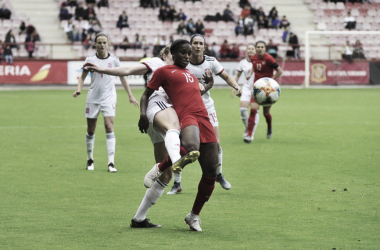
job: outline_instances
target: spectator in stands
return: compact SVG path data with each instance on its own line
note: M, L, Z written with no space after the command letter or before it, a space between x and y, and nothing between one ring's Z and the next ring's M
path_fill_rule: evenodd
M70 12L68 11L66 6L61 6L60 12L59 16L61 22L63 20L68 20L72 18L72 14L68 13Z
M26 26L24 21L21 21L21 23L19 27L19 33L18 31L19 35L26 33Z
M93 6L95 5L91 4L88 4L87 7L87 9L85 9L84 16L84 20L96 19L96 14L95 10Z
M92 46L93 42L91 36L91 35L89 32L85 37L83 41L83 46L85 50L87 50Z
M33 56L33 55L35 48L34 42L32 41L31 37L27 37L25 43L26 49L29 55L29 58L32 58Z
M220 47L217 43L216 45L216 42L213 42L211 47L210 50L214 52L212 53L215 53L215 57L218 58L219 58L221 46Z
M281 22L278 16L276 15L273 20L272 23L272 28L277 29L279 29L281 25Z
M98 8L105 7L109 8L109 1L107 0L100 0L97 4Z
M229 21L233 21L233 22L235 21L233 12L230 9L230 5L228 4L227 3L226 7L223 12L223 17L222 17L224 21L228 22Z
M100 23L97 19L92 20L90 22L90 26L91 26L89 30L87 31L92 34L93 33L95 33L95 35L100 32L102 31L102 27Z
M9 64L13 65L13 55L10 45L6 45L5 49L4 50L4 55L6 63L6 64L10 63ZM0 60L1 62L1 58Z
M82 31L75 25L73 25L73 41L77 42L81 42L82 40Z
M123 49L124 51L132 47L127 36L125 36L122 42L119 46L119 48Z
M352 46L351 46L349 41L347 39L345 47L344 45L342 49L342 59L344 59L346 60L350 63L352 63L353 59L353 50Z
M157 37L154 38L153 43L154 47L153 48L153 56L158 56L162 48L165 47L166 41L166 37L164 36L162 36L158 34Z
M268 54L272 56L272 57L276 59L277 58L277 54L278 48L275 44L274 45L272 39L269 39L269 42L268 42L266 47L267 51Z
M85 17L85 9L83 8L83 4L80 2L78 6L76 7L75 12L75 19L78 20L80 19L78 18L80 18L84 19Z
M168 1L169 0L161 0L161 6L164 6L168 8L170 7L170 5Z
M170 5L168 12L168 18L173 22L174 20L178 20L178 14L176 10L175 9L174 5Z
M239 20L238 20L236 25L235 28L235 33L237 37L240 34L244 34L244 21L242 17L243 16L239 16Z
M203 22L202 23L201 19L198 19L195 25L194 24L195 29L195 33L200 34L203 36L205 33L205 28Z
M168 19L168 16L169 14L166 6L162 5L160 8L159 14L158 18L163 22Z
M229 57L235 59L239 57L240 53L240 51L239 46L235 43L233 43L231 48L230 49Z
M285 44L288 40L289 32L289 26L288 28L287 26L283 32L282 39Z
M5 47L8 43L11 47L12 48L17 48L18 50L18 45L14 43L16 43L17 42L12 29L10 29L7 33L5 37Z
M7 8L5 3L4 3L1 8L0 11L0 19L11 19L12 12Z
M142 42L140 40L140 36L137 32L135 35L134 48L137 49L141 49L142 47Z
M121 15L120 15L118 20L117 23L117 27L121 29L126 27L129 28L128 17L126 13L126 11L123 11Z
M31 39L33 43L40 41L41 41L40 37L36 29L35 28L30 36Z
M250 5L246 5L245 4L244 9L243 8L241 12L240 16L241 15L243 19L249 15L251 14L251 10Z
M73 26L74 26L71 19L70 19L64 28L65 33L67 34L67 38L72 42L74 41L73 36Z
M276 8L274 5L270 11L268 17L269 15L270 20L272 21L274 20L277 15L278 17L278 13Z
M353 46L353 59L357 58L360 59L365 59L364 50L363 51L363 46L359 39L358 38Z
M256 20L259 20L261 15L262 16L264 21L266 16L265 13L266 12L264 12L262 7L258 7L260 8L256 11Z
M181 36L187 34L187 27L184 21L182 20L179 24L177 28L177 34Z
M286 28L291 25L290 24L290 23L287 19L285 15L284 15L282 19L281 18L281 23L280 28Z
M221 47L219 53L220 51L220 57L223 58L227 58L230 54L230 50L229 45L227 40L224 40L224 41Z
M142 50L143 48L145 55L148 49L149 49L149 45L145 35L143 35L141 40L142 48Z
M67 5L71 7L77 7L78 3L77 5L77 0L67 0Z
M196 33L196 30L194 25L193 20L194 19L190 18L186 25L188 35L190 36Z
M243 9L243 7L244 9L247 4L250 9L251 5L251 3L250 5L249 0L239 0L239 7Z
M89 4L95 4L96 2L96 0L86 0L86 2L87 6Z
M182 9L180 9L178 15L178 20L181 21L181 20L185 21L187 17L184 13Z
M292 51L287 51L287 56L294 57L295 59L299 59L299 46L298 39L297 35L296 35L292 32L290 32L289 40L288 42L291 47L292 45Z
M352 12L348 11L347 15L344 19L344 28L349 30L354 29L356 29L356 20L352 15L351 17L351 13Z
M258 28L259 29L261 29L268 28L266 20L265 21L264 16L260 15L259 14L257 22Z
M244 36L251 35L255 34L254 33L254 20L252 15L251 14L247 16L244 20Z
M170 35L169 38L169 44L172 44L173 43L175 39L174 39L173 35Z
M4 55L3 43L1 39L0 42L0 64L2 61L2 59Z

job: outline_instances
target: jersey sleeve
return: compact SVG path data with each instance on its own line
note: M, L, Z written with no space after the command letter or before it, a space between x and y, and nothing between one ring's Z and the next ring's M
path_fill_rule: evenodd
M158 69L152 77L147 86L149 88L154 90L158 90L161 85L162 87L164 77L163 76L165 72L165 71Z
M224 70L223 66L215 59L212 64L212 72L216 75L217 75L221 74Z
M243 66L242 68L243 63L242 62L244 61L241 60L238 65L237 67L237 71L242 72L243 70Z
M120 67L120 62L119 58L116 58L115 61L115 67Z
M267 59L271 66L273 67L274 64L276 64L276 60L270 55L269 54Z
M159 68L163 66L162 64L162 60L158 58L153 58L149 59L141 63L143 64L151 71L149 72L154 72Z

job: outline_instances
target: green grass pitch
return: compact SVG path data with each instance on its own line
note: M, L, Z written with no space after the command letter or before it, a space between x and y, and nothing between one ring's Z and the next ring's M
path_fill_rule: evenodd
M138 130L139 109L129 105L125 90L118 90L118 103L115 125L117 174L107 173L107 156L103 120L99 119L94 152L95 171L86 171L85 126L84 109L87 90L77 100L72 97L73 90L20 91L0 91L0 194L0 249L292 249L380 249L380 89L283 89L281 99L272 107L273 125L273 138L266 140L266 124L261 109L259 126L252 144L245 144L242 137L243 129L239 109L239 98L230 98L230 89L213 89L211 94L215 101L220 127L222 148L224 152L223 173L232 186L232 190L224 191L218 183L210 200L205 206L201 214L203 233L191 232L183 220L192 207L201 173L198 163L187 166L184 171L182 182L184 190L180 195L165 195L169 188L148 214L152 222L162 224L162 229L130 229L129 223L136 211L146 190L143 184L143 176L154 164L153 149L148 136ZM132 89L137 100L141 97L143 89Z

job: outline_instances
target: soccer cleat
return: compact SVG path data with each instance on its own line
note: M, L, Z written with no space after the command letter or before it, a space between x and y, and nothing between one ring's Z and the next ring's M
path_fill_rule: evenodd
M162 228L162 226L157 224L151 223L149 219L147 219L147 218L140 222L136 221L134 218L131 220L130 227L135 228Z
M267 139L270 139L272 136L272 129L268 129L267 132Z
M246 129L243 134L243 138L247 136L248 136L248 130Z
M254 136L253 135L251 136L247 136L249 135L245 136L243 140L245 141L243 142L250 143L254 140Z
M158 167L159 163L156 163L152 168L145 176L144 181L144 185L147 189L148 188L152 187L155 181L160 177L162 173L159 169Z
M86 170L94 170L94 161L92 159L88 159L87 164Z
M199 158L200 154L200 152L198 151L191 151L176 162L172 165L172 171L177 174L181 173L181 172L186 165L193 162Z
M231 189L231 185L228 181L224 179L224 177L221 173L217 175L216 182L219 182L224 189L227 190Z
M113 163L110 163L108 166L108 172L115 173L117 172L117 169L115 168Z
M182 189L180 181L178 184L178 182L174 182L174 184L169 192L166 193L169 194L178 194L182 192Z
M201 221L198 215L196 215L191 212L185 217L184 222L188 225L189 225L191 230L195 231L202 232L202 230L200 226L201 222Z

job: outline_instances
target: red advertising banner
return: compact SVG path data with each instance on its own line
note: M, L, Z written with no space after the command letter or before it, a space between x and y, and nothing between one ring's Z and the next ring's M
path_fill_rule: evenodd
M0 84L67 84L67 61L15 61L13 65L0 65Z
M356 84L369 84L369 62L354 62L350 63L345 61L310 61L310 85L323 85ZM303 84L305 75L304 66L304 61L291 61L285 63L284 70L281 80L281 84Z

